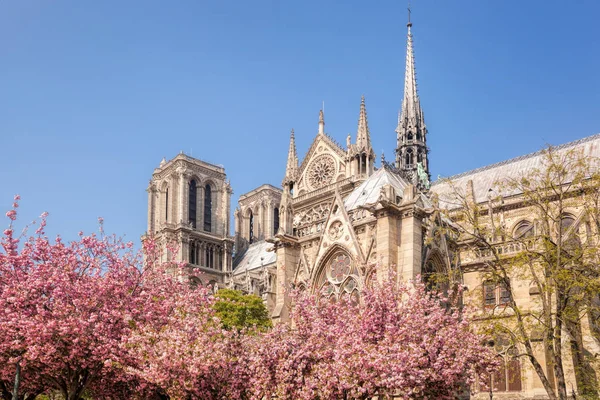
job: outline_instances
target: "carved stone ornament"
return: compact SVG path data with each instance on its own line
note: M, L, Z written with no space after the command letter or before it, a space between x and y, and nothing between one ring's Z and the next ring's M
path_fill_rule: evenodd
M316 189L331 184L336 173L335 159L330 154L321 154L312 161L308 169L308 181L312 189Z
M335 240L339 239L342 235L344 230L342 223L339 221L334 221L330 226L328 231L328 235L331 240Z

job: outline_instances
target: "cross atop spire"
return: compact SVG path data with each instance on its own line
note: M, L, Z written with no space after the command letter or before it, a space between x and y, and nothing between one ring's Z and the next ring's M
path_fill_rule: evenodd
M361 102L359 116L358 124L356 145L358 149L363 150L369 150L371 146L370 134L368 126L365 99L364 94L361 98Z

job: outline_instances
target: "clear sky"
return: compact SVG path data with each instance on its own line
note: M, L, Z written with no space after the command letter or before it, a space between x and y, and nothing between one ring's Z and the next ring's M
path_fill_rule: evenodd
M299 157L303 157L318 129L318 110L325 101L326 131L343 144L348 133L355 135L361 94L365 94L372 141L378 157L383 149L389 161L393 155L397 114L402 99L406 36L406 1L197 1L106 0L92 1L0 0L0 133L2 150L0 208L7 210L15 193L20 193L22 222L49 211L49 232L72 240L80 230L88 232L97 229L97 216L105 217L105 229L136 241L146 228L148 180L164 155L168 160L181 151L224 167L234 189L233 206L238 196L266 182L279 186L284 174L290 129L295 128ZM413 0L412 13L417 79L429 135L431 176L451 175L540 149L547 143L560 144L600 132L600 2L596 0L567 1L535 0Z

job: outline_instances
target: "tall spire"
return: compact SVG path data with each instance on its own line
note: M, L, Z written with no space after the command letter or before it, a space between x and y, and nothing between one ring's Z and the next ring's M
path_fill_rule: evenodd
M396 167L409 172L416 176L419 162L429 176L428 151L426 143L427 131L417 89L413 42L411 15L410 4L408 10L406 61L406 65L404 85L404 92L401 109L399 113L398 124L396 129L397 137L396 160Z
M298 159L296 150L295 137L294 131L292 128L290 135L290 141L287 160L286 171L284 181L284 186L286 182L291 182L295 181L297 173L298 167Z
M415 125L422 120L422 114L420 102L417 91L413 44L413 38L411 30L412 24L410 21L410 7L409 9L409 19L407 25L408 30L407 39L406 66L405 74L404 91L401 113L401 121L411 123Z
M367 115L364 94L361 98L360 110L358 123L357 136L356 144L358 149L368 151L371 147L370 133L368 128Z
M325 126L324 117L324 111L322 110L320 110L319 115L319 128L318 133L323 134L324 134L324 124Z

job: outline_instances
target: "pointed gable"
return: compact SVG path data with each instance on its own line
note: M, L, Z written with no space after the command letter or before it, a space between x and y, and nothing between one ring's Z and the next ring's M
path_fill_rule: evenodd
M340 195L336 190L335 198L329 215L326 222L324 232L319 243L318 249L312 274L314 278L319 271L321 265L331 253L333 249L339 248L347 252L354 260L355 264L361 265L365 263L365 258L355 234L353 227L346 211Z
M327 135L318 133L315 138L299 169L299 176L297 188L299 194L307 193L345 178L346 176L346 163L345 159L346 153L342 148Z

